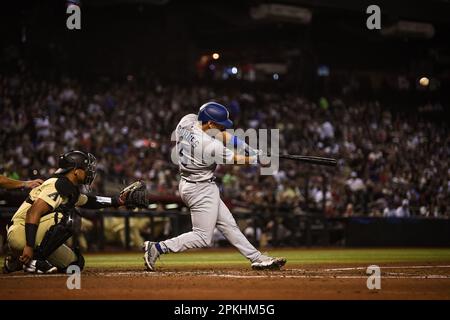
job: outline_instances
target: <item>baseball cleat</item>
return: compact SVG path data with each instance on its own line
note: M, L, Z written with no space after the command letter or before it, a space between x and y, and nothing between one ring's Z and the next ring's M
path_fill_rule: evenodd
M157 242L145 241L143 245L145 265L148 271L155 271L155 265L156 261L160 255L160 254L155 245L156 243Z
M257 260L255 261L251 264L252 269L257 270L278 270L286 264L287 260L284 258L278 258L270 257L263 255Z
M58 269L45 260L32 260L32 261L28 263L29 264L23 266L23 270L28 273L47 274L55 273L59 270Z
M2 271L5 274L10 273L22 270L22 264L17 257L13 257L12 255L7 255L6 257L5 255Z

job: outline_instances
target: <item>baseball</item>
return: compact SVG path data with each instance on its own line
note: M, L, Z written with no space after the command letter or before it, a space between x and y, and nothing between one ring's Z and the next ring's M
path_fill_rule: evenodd
M420 78L419 82L421 86L428 86L429 84L429 79L427 77L424 77Z

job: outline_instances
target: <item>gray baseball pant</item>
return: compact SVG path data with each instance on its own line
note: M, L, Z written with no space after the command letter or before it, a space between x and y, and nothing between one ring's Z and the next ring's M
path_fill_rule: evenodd
M179 191L182 199L191 211L192 231L164 241L160 243L172 252L178 252L194 248L199 248L211 246L212 242L213 233L215 226L220 230L229 242L239 250L241 254L247 258L252 262L256 261L261 256L261 252L254 247L241 232L235 220L230 211L221 199L218 187L214 181L209 181L197 183L192 183L181 179L179 186Z

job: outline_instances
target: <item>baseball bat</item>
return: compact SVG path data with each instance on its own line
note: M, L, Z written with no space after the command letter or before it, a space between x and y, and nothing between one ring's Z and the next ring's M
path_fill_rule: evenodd
M337 165L337 160L332 158L321 157L311 156L294 155L286 154L282 154L284 155L279 155L279 158L295 160L307 163L326 166L331 166L333 167Z

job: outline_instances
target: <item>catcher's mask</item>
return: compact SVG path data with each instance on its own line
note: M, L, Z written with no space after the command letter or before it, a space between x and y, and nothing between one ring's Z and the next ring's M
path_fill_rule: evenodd
M75 150L76 151L70 151L66 153L61 155L58 160L58 165L59 169L54 174L64 174L68 172L73 169L83 169L86 174L83 184L89 187L95 179L96 175L96 168L97 162L95 157L93 154Z

